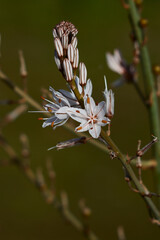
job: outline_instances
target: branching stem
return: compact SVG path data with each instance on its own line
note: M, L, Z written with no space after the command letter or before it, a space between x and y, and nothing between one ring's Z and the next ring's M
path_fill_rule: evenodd
M140 17L139 12L138 12L134 1L132 0L128 0L129 8L128 10L130 15L131 23L133 30L140 47L140 56L144 82L146 94L148 101L148 109L150 121L150 125L151 133L155 136L160 140L160 127L159 114L158 102L157 98L155 85L154 78L152 73L152 69L151 65L150 58L147 47L144 43L144 37L143 30L140 26ZM158 190L160 193L160 141L154 146L154 158L156 159L157 163L156 173L157 177Z

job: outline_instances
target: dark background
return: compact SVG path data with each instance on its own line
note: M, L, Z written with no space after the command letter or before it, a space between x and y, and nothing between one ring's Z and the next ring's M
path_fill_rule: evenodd
M65 83L57 69L54 62L54 47L52 33L52 28L62 20L72 21L79 30L78 39L78 45L80 53L80 60L85 62L88 72L88 77L91 78L94 86L93 93L94 98L100 101L104 87L103 75L107 76L108 83L114 81L118 76L109 70L105 61L105 51L113 52L114 48L120 48L127 61L131 60L133 48L129 38L130 28L126 11L122 7L119 0L81 1L48 0L30 1L14 1L0 0L0 30L2 38L2 51L1 64L4 71L17 84L21 86L21 79L19 75L19 67L18 50L23 49L29 75L28 80L29 94L40 103L41 87L48 88L51 84L55 89L66 88ZM37 115L27 113L3 130L10 143L20 152L19 137L20 133L24 132L29 136L32 155L31 160L32 167L36 169L39 165L45 170L45 156L50 155L53 159L53 163L57 176L56 182L57 194L62 190L66 190L69 196L70 207L80 219L80 212L78 206L79 198L85 198L92 211L92 215L90 221L91 227L101 239L117 239L116 231L119 225L123 225L128 240L155 239L160 235L158 227L150 223L145 205L141 198L136 194L130 191L125 182L121 165L117 160L112 160L103 152L89 144L67 150L46 152L49 147L53 146L58 142L75 137L63 128L59 128L54 131L50 128L42 129L41 122L37 121ZM14 167L0 167L0 239L7 240L39 240L43 239L47 240L54 239L59 240L82 239L81 235L69 225L66 225L54 208L46 204L40 194L20 172ZM115 90L115 114L112 124L112 137L123 152L133 155L136 151L137 141L140 138L145 145L150 139L148 115L135 90L130 84ZM149 18L149 47L152 63L158 63L160 58L160 31L159 10L160 4L158 0L145 0L143 16ZM153 174L150 170L143 174L143 178L147 186L154 191ZM0 83L0 99L9 98L16 98L13 93ZM0 106L0 117L11 110L11 106ZM151 152L144 156L145 158L151 157ZM142 87L143 83L139 80Z

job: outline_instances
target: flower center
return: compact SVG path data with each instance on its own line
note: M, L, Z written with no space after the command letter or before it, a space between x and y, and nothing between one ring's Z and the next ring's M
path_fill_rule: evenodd
M91 115L89 118L89 123L96 124L97 122L97 116L95 116Z

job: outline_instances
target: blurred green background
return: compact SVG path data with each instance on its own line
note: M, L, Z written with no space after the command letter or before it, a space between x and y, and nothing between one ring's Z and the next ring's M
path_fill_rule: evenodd
M133 49L129 37L130 27L128 22L127 13L122 7L119 0L79 1L50 0L18 1L0 0L0 30L2 38L2 53L1 64L3 69L12 80L21 86L21 79L19 75L19 67L18 50L23 49L29 74L28 81L29 93L40 103L41 88L52 86L56 89L67 87L56 67L54 61L54 47L52 33L52 28L63 19L73 22L79 31L78 37L80 56L80 60L85 62L88 72L88 77L92 79L94 87L93 96L99 101L102 97L102 92L104 88L103 76L106 75L109 83L116 79L117 75L109 70L105 61L105 51L113 52L113 48L120 48L126 59L131 60ZM103 152L88 144L67 150L46 152L49 147L53 146L58 142L75 137L63 128L59 128L54 131L50 128L42 129L41 122L37 121L38 115L26 113L15 122L5 128L4 133L16 150L20 152L19 135L24 132L29 136L31 151L31 164L35 170L39 165L45 170L45 157L49 154L53 159L53 164L57 176L56 181L57 195L62 189L68 192L71 210L81 219L81 215L78 206L79 199L85 198L88 205L92 210L90 225L100 239L117 239L117 227L123 224L128 240L157 239L159 232L158 227L150 223L145 205L141 198L136 194L130 191L125 182L121 164L116 160L112 160ZM63 220L52 206L46 204L40 194L30 182L14 167L0 167L0 239L7 240L48 240L52 239L61 240L82 239L83 237L67 224ZM141 139L144 145L150 140L148 117L146 111L135 91L131 85L127 85L115 90L115 114L112 124L112 137L124 153L134 154L136 150L137 140ZM158 63L160 59L160 49L159 45L160 39L160 20L159 15L160 1L145 0L143 16L149 18L149 27L148 31L150 52L153 63ZM16 98L13 93L0 83L0 99ZM153 174L150 170L143 174L143 178L147 186L154 191ZM14 106L0 106L0 117L4 116ZM151 158L151 151L144 157ZM140 86L144 86L140 79Z

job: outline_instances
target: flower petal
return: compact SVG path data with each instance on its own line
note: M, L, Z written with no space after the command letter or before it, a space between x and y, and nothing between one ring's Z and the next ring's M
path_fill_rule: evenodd
M79 82L80 82L78 77L76 75L75 82L77 87L80 94L82 93L82 87L81 87Z
M59 108L59 106L57 104L53 103L51 104L47 104L43 106L46 111L50 111L51 109L51 112L54 112L58 110Z
M104 92L103 91L105 98L108 91L107 83L106 76L104 76L105 89Z
M117 49L115 49L114 52L114 56L117 63L121 63L123 61L120 51Z
M84 121L83 123L78 126L75 130L77 132L81 132L88 131L90 128L90 123L89 125L88 121Z
M109 68L113 71L119 73L121 76L124 72L124 68L120 65L121 64L117 62L117 58L116 60L115 57L109 53L107 53L106 56L107 63Z
M90 79L88 79L85 87L84 92L85 97L91 97L92 93L92 89L93 89L92 83Z
M60 107L59 110L58 109L55 113L55 116L60 119L66 119L68 117L68 113L67 115L69 107L65 106L66 107Z
M97 125L101 126L105 126L105 125L110 123L110 119L106 117L102 117L104 118L98 119L97 124Z
M87 121L87 114L85 110L83 109L76 108L70 107L67 112L69 116L73 119L78 122L85 123L83 122Z
M67 121L69 117L67 115L67 118L63 120L61 119L56 120L55 124L53 126L54 131L57 127L64 125Z
M54 121L55 123L55 120L58 118L55 116L53 116L49 118L44 122L43 121L42 128L44 128L51 125Z
M114 92L113 94L112 90L109 90L107 95L106 104L106 113L109 117L109 115L113 116L114 114Z
M89 116L94 115L95 108L96 106L93 98L92 97L89 97L85 98L85 99L84 103L86 111L88 115Z
M49 87L49 90L52 92L53 96L53 97L57 103L61 106L70 106L70 105L66 97L61 94L60 92L56 91L51 87Z
M76 98L73 92L65 91L67 90L60 89L59 91L66 99L67 97L68 103L69 101L70 106L75 106L79 105L79 103Z
M91 128L89 130L90 135L94 138L98 138L100 134L101 130L101 126L97 125L98 124L93 124Z
M97 118L103 118L105 114L106 104L104 101L101 101L96 107L95 105L94 115L97 115Z

